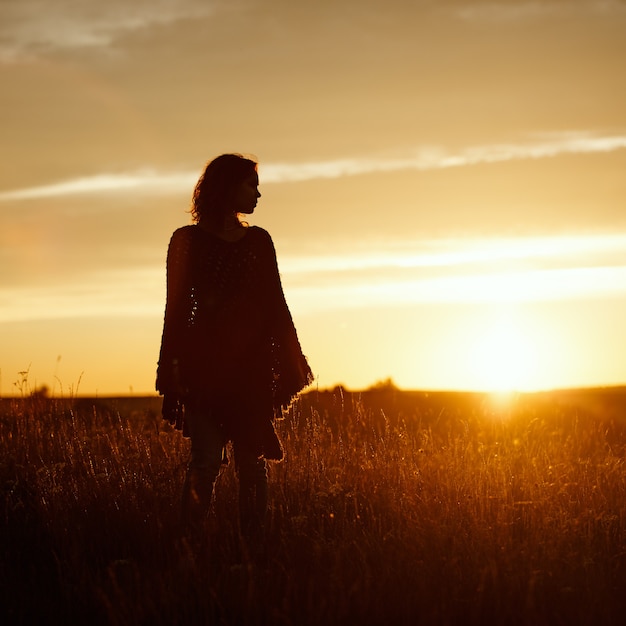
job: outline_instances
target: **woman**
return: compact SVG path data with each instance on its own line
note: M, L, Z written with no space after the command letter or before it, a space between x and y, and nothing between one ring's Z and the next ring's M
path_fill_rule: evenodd
M273 427L273 420L313 378L300 346L290 313L283 294L272 239L266 231L256 226L249 227L239 216L253 213L259 197L256 162L237 154L224 154L210 162L195 187L191 211L194 224L175 230L169 245L167 261L167 300L156 387L164 397L164 415L168 416L191 437L191 454L183 490L183 520L196 528L205 519L210 507L214 483L221 467L225 443L232 440L236 469L240 482L239 503L240 526L244 535L255 536L262 530L267 507L267 460L281 460L283 453ZM182 413L171 409L184 406Z

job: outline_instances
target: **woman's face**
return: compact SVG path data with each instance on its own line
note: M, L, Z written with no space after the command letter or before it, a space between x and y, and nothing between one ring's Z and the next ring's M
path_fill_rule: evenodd
M261 197L258 187L259 182L257 173L253 172L249 177L244 180L236 191L234 197L234 209L236 213L250 214L253 213L257 204L257 200Z

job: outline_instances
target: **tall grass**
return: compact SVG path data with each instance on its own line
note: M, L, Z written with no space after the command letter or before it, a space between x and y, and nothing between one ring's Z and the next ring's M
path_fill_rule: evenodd
M178 503L189 442L162 422L152 409L133 411L93 403L35 397L3 402L0 422L2 535L0 540L2 623L189 624L331 624L622 624L626 604L626 427L617 414L589 415L554 396L520 396L508 408L491 405L486 396L410 394L388 389L350 395L339 390L306 394L278 426L287 459L271 466L267 562L260 564L249 558L238 537L235 478L231 463L220 478L206 549L198 554L179 530Z

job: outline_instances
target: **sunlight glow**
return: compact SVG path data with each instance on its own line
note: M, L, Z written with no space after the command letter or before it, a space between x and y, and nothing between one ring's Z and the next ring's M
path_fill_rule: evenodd
M483 335L477 338L472 360L474 368L476 387L492 391L522 391L532 389L543 381L537 379L535 363L538 359L536 348L530 339L529 333L524 331L515 320L507 319L500 319L494 326L486 330Z
M474 309L473 313L466 314L456 329L453 342L456 347L455 374L461 383L461 387L500 394L501 401L507 393L542 390L554 383L560 374L569 370L567 347L560 327L532 307L509 304L496 304Z

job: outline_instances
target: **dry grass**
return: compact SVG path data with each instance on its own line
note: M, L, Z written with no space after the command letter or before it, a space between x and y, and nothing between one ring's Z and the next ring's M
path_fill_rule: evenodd
M269 559L262 567L249 560L238 539L235 478L229 466L220 478L213 526L205 553L196 557L178 529L178 500L189 443L157 418L153 399L138 407L33 397L0 403L1 569L2 623L185 624L279 624L303 626L349 624L621 624L626 606L626 474L625 470L626 422L621 395L591 414L578 399L557 394L519 397L508 407L493 406L485 396L465 394L417 394L384 388L367 393L315 392L305 395L279 427L288 457L271 468Z

